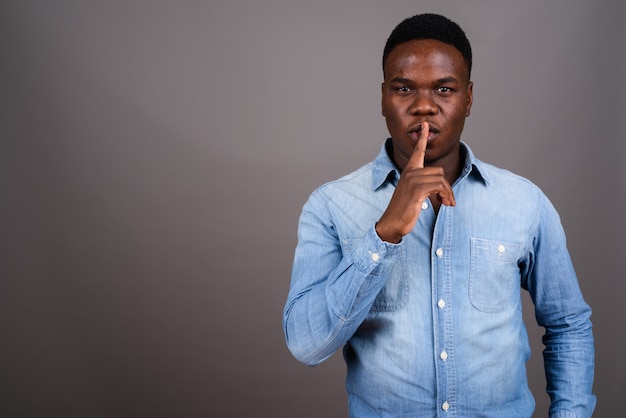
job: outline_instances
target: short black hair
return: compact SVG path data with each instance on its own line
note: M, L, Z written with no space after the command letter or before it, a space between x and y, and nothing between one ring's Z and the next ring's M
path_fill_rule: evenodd
M424 13L413 16L404 20L397 25L391 33L386 43L383 54L383 72L386 60L391 51L398 45L412 40L427 39L433 39L453 46L460 52L464 59L468 70L468 77L471 73L472 63L472 53L470 44L462 28L456 23L441 15L429 13Z

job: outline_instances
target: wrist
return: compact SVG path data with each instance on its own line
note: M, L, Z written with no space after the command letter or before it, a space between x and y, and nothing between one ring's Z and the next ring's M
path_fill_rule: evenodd
M398 244L402 241L403 235L397 232L385 227L384 222L381 226L381 222L377 222L375 225L375 229L376 233L382 241L394 244Z

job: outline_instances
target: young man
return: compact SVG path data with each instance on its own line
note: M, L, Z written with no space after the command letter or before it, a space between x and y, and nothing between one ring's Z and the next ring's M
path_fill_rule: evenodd
M596 404L592 391L594 352L589 308L581 295L558 215L544 194L532 182L479 161L460 137L472 105L471 48L461 27L441 15L423 14L402 21L389 36L383 56L382 112L391 135L374 161L344 177L316 189L302 209L290 291L282 320L288 347L296 358L309 366L320 363L342 346L346 365L350 417L531 417L535 404L527 385L525 365L530 353L526 330L522 318L520 288L528 291L534 302L537 322L546 329L544 359L551 405L550 417L590 417Z

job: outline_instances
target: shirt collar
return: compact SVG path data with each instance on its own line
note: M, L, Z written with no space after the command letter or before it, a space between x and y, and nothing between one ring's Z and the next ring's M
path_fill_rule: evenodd
M391 138L388 138L383 144L379 153L373 162L372 169L372 189L376 190L389 180L395 187L399 178L400 174L398 169L390 158L388 150L391 144ZM465 143L461 141L461 147L465 156L464 168L460 177L457 182L471 175L488 186L488 179L485 171L482 167L483 163L475 157L469 146Z

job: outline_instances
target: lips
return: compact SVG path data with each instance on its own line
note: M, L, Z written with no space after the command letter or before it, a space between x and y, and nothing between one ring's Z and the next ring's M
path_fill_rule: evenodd
M421 123L416 126L412 128L408 131L409 136L415 141L417 141L420 135L422 129L422 125ZM429 123L428 124L429 128L428 139L429 143L439 132L439 128L436 126Z

